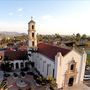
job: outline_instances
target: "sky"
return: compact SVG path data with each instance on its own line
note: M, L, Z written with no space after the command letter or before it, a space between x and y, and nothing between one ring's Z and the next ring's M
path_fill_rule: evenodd
M0 0L0 31L7 31L14 32L27 33L28 29L28 22L31 20L31 16L33 16L33 19L36 23L36 29L37 33L42 34L53 34L58 33L62 35L66 35L71 34L69 35L75 34L77 33L90 35L90 1L88 0Z

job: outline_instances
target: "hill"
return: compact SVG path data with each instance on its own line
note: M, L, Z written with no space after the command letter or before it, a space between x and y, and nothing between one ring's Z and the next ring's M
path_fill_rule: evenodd
M12 37L16 36L27 35L26 33L22 33L14 32L10 32L2 31L4 32L0 32L0 37L3 37L1 38L6 37Z

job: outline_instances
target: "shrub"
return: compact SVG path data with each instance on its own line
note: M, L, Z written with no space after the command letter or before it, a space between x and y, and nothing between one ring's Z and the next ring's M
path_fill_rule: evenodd
M37 84L44 85L48 84L47 83L46 78L44 78L40 76L36 76L38 75L34 76L34 80L35 79Z
M22 72L19 74L24 77L26 75L24 74L26 73Z
M55 79L52 77L48 77L47 80L50 85L50 89L53 90L57 90L56 87L57 89L57 84Z
M9 77L10 75L11 74L6 74L5 72L4 77Z
M34 73L32 72L27 72L27 75L34 75Z
M17 73L13 73L14 77L17 77L19 75Z
M46 78L42 77L42 83L40 84L45 85L47 84L47 82Z
M34 74L33 77L35 80L39 77L38 76Z

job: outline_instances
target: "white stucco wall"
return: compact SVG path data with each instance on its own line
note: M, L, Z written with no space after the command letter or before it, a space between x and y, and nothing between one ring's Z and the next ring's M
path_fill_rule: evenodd
M86 53L81 54L77 52L77 51L73 49L74 50L72 50L67 54L63 57L59 51L55 57L55 60L50 60L52 59L48 58L45 56L39 53L32 53L32 56L31 57L33 62L35 62L35 67L36 67L39 72L40 70L40 72L44 77L53 76L53 68L54 70L54 77L56 80L57 85L58 83L58 88L60 88L64 86L65 84L65 74L68 68L69 63L73 60L75 61L76 65L77 75L75 80L74 83L75 84L81 83L83 80L84 75L85 71L86 59L87 56ZM47 64L51 65L50 66L48 69L48 76L47 73ZM44 66L44 70L43 68Z
M30 39L28 42L28 46L31 47L32 47L32 41Z
M45 77L48 77L48 76L53 76L53 69L54 69L54 61L50 60L50 59L39 53L35 53L33 54L33 59L35 63L35 66L39 72L40 71L41 74ZM51 65L49 66L49 68L48 68L48 75L47 75L47 64ZM43 63L45 63L43 64ZM43 65L44 65L44 66Z
M86 64L87 56L86 52L84 51L82 56L81 65L82 66L80 72L81 70L81 73L80 77L81 75L80 79L80 83L82 83L84 78L85 72L85 68Z
M55 76L56 82L58 86L58 88L61 88L62 86L63 80L62 67L62 62L61 61L63 58L61 54L62 53L57 53L57 55L55 57ZM63 66L63 68L64 68L64 67Z
M69 61L70 63L73 59L76 63L77 74L76 79L74 83L74 84L81 83L83 80L83 78L85 70L86 56L86 54L84 54L84 57L82 61L82 56L83 55L81 55L77 52L75 50L71 50L73 51L70 51L67 55L63 57L63 55L62 57L60 53L60 55L56 55L56 59L55 57L56 61L55 59L56 62L55 63L57 67L57 71L55 72L56 74L56 81L58 85L58 88L60 88L64 86L65 80L65 75L66 71L68 68ZM81 67L81 62L82 62L82 66Z

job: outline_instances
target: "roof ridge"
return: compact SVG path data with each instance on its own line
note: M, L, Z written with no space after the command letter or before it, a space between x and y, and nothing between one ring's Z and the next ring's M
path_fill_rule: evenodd
M66 48L65 48L54 45L52 45L48 43L39 42L41 43L38 44L45 44L50 46L59 48L67 50L71 50Z
M55 55L59 52L61 52L62 56L66 55L67 53L71 51L71 50L64 48L62 48L48 44L44 43L39 43L38 46L38 52L54 60L55 60Z

